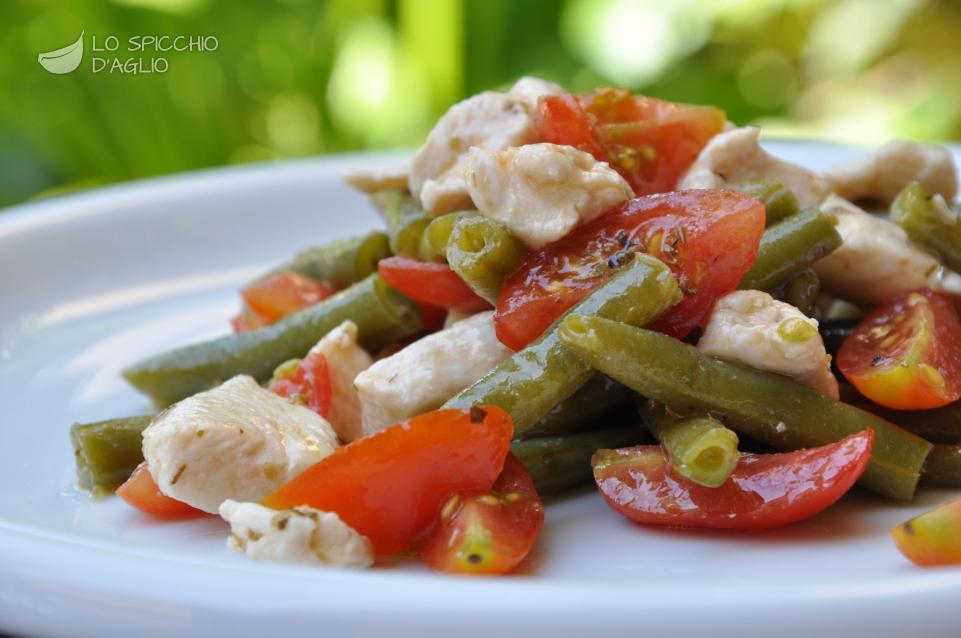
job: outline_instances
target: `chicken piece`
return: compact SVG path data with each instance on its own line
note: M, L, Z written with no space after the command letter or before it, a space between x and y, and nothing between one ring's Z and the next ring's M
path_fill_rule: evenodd
M363 417L363 434L368 435L411 417L437 408L448 399L480 378L495 366L512 355L512 351L500 343L494 331L492 310L472 316L456 323L449 328L424 337L385 359L380 360L356 377L354 382L359 394Z
M812 389L834 399L839 398L839 385L830 368L830 359L818 330L818 322L806 316L793 306L775 299L765 292L748 290L732 292L717 301L697 346L705 354L725 361L787 376Z
M794 192L802 208L817 205L829 194L829 187L825 180L810 170L772 156L761 147L758 141L760 129L753 127L743 127L723 132L714 137L701 152L691 167L678 183L677 189L728 188L745 182L767 179L779 182Z
M255 560L355 568L370 567L374 561L373 547L369 540L342 521L336 513L324 512L305 506L284 510L274 510L256 503L227 500L219 506L219 515L232 526L227 546L246 555Z
M145 429L143 436L143 451L151 474L164 494L207 512L216 513L221 503L227 499L259 501L315 463L333 452L338 445L337 437L332 427L316 413L262 388L251 377L240 375L215 388L180 401L163 412Z
M349 442L362 436L361 406L353 382L356 376L373 364L373 358L357 344L358 329L355 323L347 320L323 337L311 351L322 354L326 360L331 386L331 401L328 419L341 441Z
M346 184L363 193L368 195L387 190L406 190L408 186L408 176L409 170L407 166L397 166L393 167L370 169L352 169L344 172L341 177Z
M826 176L831 186L838 195L850 201L866 200L888 207L900 191L914 181L918 181L929 193L938 194L951 201L956 195L958 188L957 170L951 153L942 147L910 141L899 140L890 142L873 152L832 168Z
M898 226L881 218L869 214L842 198L832 195L821 206L821 210L837 219L837 229L843 240L842 246L812 265L826 290L865 309L878 305L901 293L924 287L961 296L961 275L947 269L934 257L910 241L905 231Z
M507 93L485 91L452 106L439 120L429 134L425 143L413 158L410 169L410 192L418 198L427 213L435 216L456 210L473 208L463 173L468 151L472 146L494 151L539 141L534 122L537 98L540 94L559 91L560 87L537 78L524 77Z
M590 154L568 146L542 143L494 151L474 147L469 152L466 169L468 192L481 214L502 223L517 237L534 249L561 238L577 226L595 218L612 207L633 197L633 191L624 178L606 163L597 161Z

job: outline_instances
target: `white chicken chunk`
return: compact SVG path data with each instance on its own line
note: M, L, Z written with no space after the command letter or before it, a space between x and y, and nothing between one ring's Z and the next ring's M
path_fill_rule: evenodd
M359 394L363 417L363 431L365 435L380 431L402 420L437 408L452 396L480 378L495 366L512 355L512 351L500 343L494 331L492 310L471 316L448 328L420 339L391 356L379 361L357 376L354 382Z
M775 299L765 292L747 290L732 292L717 301L697 346L705 354L726 361L790 377L818 392L835 399L839 397L839 385L830 368L830 360L819 332L817 321L805 316L795 307Z
M403 189L408 189L408 176L409 170L407 166L397 166L385 168L355 169L345 171L341 176L344 182L355 189L365 194L373 194L381 191Z
M949 200L954 199L958 189L957 170L951 153L942 147L910 141L899 140L890 142L873 152L832 168L826 175L829 182L837 194L851 201L868 200L884 205L889 205L901 190L914 181L920 182L927 192L940 195Z
M496 151L474 148L470 150L465 171L471 198L481 214L502 223L517 237L530 247L537 248L561 238L577 226L595 218L613 206L633 197L631 186L606 163L597 161L589 154L569 146L539 143Z
M802 207L815 206L829 194L829 187L825 180L812 171L770 155L759 144L760 129L753 127L742 127L723 132L714 137L700 153L697 159L678 184L678 189L726 188L745 182L763 179L775 180L793 191Z
M336 513L324 512L305 506L284 510L274 510L256 503L227 500L219 506L219 515L232 526L227 547L246 554L254 560L356 568L365 568L374 564L373 546L368 539L343 522Z
M520 80L511 92L505 93L490 91L483 92L452 106L437 122L421 148L413 158L410 169L410 192L419 198L424 209L431 215L440 215L461 208L472 208L464 173L467 152L472 147L495 150L536 142L539 138L534 123L537 97L543 92L556 92L560 87L536 78L527 77Z
M358 329L355 323L347 320L323 337L311 351L322 354L326 360L331 386L331 403L327 419L342 441L349 442L361 436L362 426L360 402L353 381L357 375L371 366L374 360L366 351L357 344Z
M209 513L216 513L221 503L227 499L259 501L315 463L333 452L338 444L335 432L325 420L314 412L262 388L250 376L237 376L215 388L180 401L160 414L143 433L143 451L151 474L163 493Z
M910 241L905 231L895 224L867 213L844 199L832 195L821 206L822 211L835 217L843 243L838 249L816 262L813 266L826 290L863 308L869 308L882 303L900 293L923 287L961 296L961 276L943 267L937 259Z

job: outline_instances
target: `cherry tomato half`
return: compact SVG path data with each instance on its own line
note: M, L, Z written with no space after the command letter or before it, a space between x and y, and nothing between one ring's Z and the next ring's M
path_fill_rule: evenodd
M894 409L929 409L944 406L961 398L961 321L950 297L924 289L901 295L871 312L844 342L838 352L837 365L844 376L866 397L883 406Z
M961 564L961 500L956 500L912 519L898 526L891 531L891 535L899 550L914 563L921 566L932 566L954 564Z
M332 387L327 359L324 355L318 352L310 352L287 375L273 381L269 389L281 396L300 401L310 409L325 418L329 417L332 400Z
M383 259L378 264L378 273L386 283L409 298L419 303L446 308L456 309L465 312L475 312L489 308L489 304L473 292L467 285L447 264L420 261L409 257L395 256Z
M150 472L145 461L137 467L129 478L116 490L116 494L133 507L145 513L160 517L177 518L203 514L203 512L185 503L172 498L161 492Z
M592 458L595 480L602 494L612 509L637 522L652 525L730 529L752 531L778 527L811 517L837 501L858 479L866 468L873 447L874 431L869 429L821 447L776 454L743 454L731 477L718 488L704 487L674 472L660 446L641 446L616 450L600 450Z
M486 406L465 410L444 409L418 416L342 447L305 471L265 500L263 504L279 510L306 504L324 511L336 512L346 523L371 540L378 555L412 548L434 522L444 504L454 492L489 491L503 468L513 431L510 415L498 407Z
M607 162L623 176L639 196L671 191L710 139L723 130L726 119L724 111L715 107L678 104L643 96L632 96L629 90L606 88L588 94L547 96L540 100L536 122L537 129L544 141L573 146L592 154L597 160Z
M686 336L705 316L717 298L733 290L753 264L764 228L765 210L762 204L749 195L734 190L692 190L635 198L617 207L559 240L528 256L506 281L498 297L495 316L496 333L501 342L517 351L540 336L558 317L609 278L615 269L628 261L633 252L640 251L656 256L671 268L686 296L651 327L678 338Z
M269 325L288 315L295 313L319 302L333 295L335 290L330 286L299 274L291 272L283 272L266 276L247 285L239 292L245 304L242 312L231 320L235 332L241 332Z
M543 526L544 508L534 486L533 480L521 462L509 453L502 471L490 492L475 492L452 495L442 509L439 520L420 550L421 559L435 570L452 573L486 575L504 574L515 568L530 552Z

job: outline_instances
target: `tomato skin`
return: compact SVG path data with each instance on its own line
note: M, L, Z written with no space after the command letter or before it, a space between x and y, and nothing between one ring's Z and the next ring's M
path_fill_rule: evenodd
M563 313L608 279L619 265L625 264L633 251L646 252L664 261L676 276L686 296L654 324L652 328L682 339L704 318L717 298L733 290L753 264L764 228L764 206L751 196L732 190L692 190L635 198L615 208L559 240L529 255L506 281L497 300L495 326L499 340L516 351L535 340Z
M592 154L597 160L607 162L625 178L638 196L671 191L710 139L725 128L726 118L724 111L715 107L678 104L643 96L632 96L629 90L605 88L587 94L547 96L540 98L536 124L543 141L572 146Z
M310 409L326 419L329 415L332 401L332 388L327 359L323 354L316 352L311 352L302 359L288 377L275 380L270 386L270 390L281 396L300 401Z
M284 317L320 302L334 294L335 288L294 272L282 272L266 276L247 285L239 292L245 304L242 311L230 321L235 332L244 332L257 329L273 323Z
M412 548L430 527L450 495L457 492L490 490L503 467L513 432L510 416L496 405L468 410L444 409L418 416L342 447L305 471L262 502L276 510L306 504L324 511L336 512L346 523L371 540L378 556Z
M899 550L910 560L916 564L925 567L955 564L961 564L961 500L955 500L912 519L891 530L891 536Z
M596 482L605 499L613 509L630 519L642 524L756 531L782 526L811 517L837 501L857 480L865 470L873 448L874 432L869 429L831 444L820 447L779 454L743 454L731 477L718 488L700 486L674 472L659 446L641 446L619 450L600 450L592 460Z
M116 494L133 507L145 513L160 517L173 518L179 518L203 514L205 513L185 503L172 498L161 492L150 472L145 461L137 467L129 478L116 490Z
M229 320L232 328L235 333L241 333L256 330L269 325L268 322L254 313L244 304L240 312Z
M380 260L378 264L378 273L387 284L418 303L468 312L475 312L489 308L489 304L473 292L467 285L447 264L421 261L403 256L395 256Z
M842 373L864 396L885 407L903 410L937 408L961 399L961 320L950 297L927 289L901 294L870 313L844 342L838 352L837 365Z
M420 556L433 570L450 573L484 575L499 575L511 571L524 559L533 547L542 528L544 519L544 508L530 475L520 461L513 454L508 454L502 471L490 491L454 495L443 507L438 522L420 549Z

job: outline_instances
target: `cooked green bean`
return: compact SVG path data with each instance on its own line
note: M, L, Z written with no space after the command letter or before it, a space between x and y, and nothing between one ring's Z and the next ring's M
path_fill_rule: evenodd
M833 218L815 209L806 209L767 228L762 238L755 263L739 284L739 289L771 291L810 267L814 262L841 246L842 240L836 229Z
M95 496L100 496L112 492L129 477L135 468L143 461L142 444L142 432L153 420L153 416L144 416L115 419L98 422L72 425L70 436L73 446L79 485L83 489L90 491Z
M779 182L771 180L760 180L741 184L736 188L749 194L764 203L766 212L765 225L769 226L797 213L800 209L797 198L792 191Z
M927 410L910 411L885 409L874 404L866 404L865 409L881 417L934 443L951 444L961 444L961 401L939 408ZM866 401L862 396L859 401Z
M463 219L474 217L480 214L476 211L460 211L450 213L434 218L427 227L425 234L428 243L434 252L445 257L450 236L456 223Z
M671 462L672 467L683 476L706 487L718 487L727 480L735 468L740 458L737 435L718 420L708 415L682 417L671 413L664 406L653 401L646 401L641 407L641 413L645 424L654 437L659 441Z
M498 293L506 277L518 266L526 252L524 248L503 225L482 216L471 216L459 220L455 223L449 238L446 250L447 263L468 285L476 294L492 304L496 303Z
M376 193L371 196L372 202L383 211L387 225L390 249L396 255L418 257L422 238L431 219L423 210L418 201L405 190L390 190Z
M936 253L948 268L961 273L961 216L946 206L943 201L938 202L919 183L915 182L904 188L894 201L891 208L891 220L903 228L911 238Z
M820 320L818 328L828 354L836 355L842 344L853 332L860 321L853 319L831 319L829 320Z
M664 335L602 318L572 313L563 319L558 329L561 339L587 363L645 396L684 412L723 414L727 425L741 434L776 448L788 450L827 444L870 427L876 432L873 453L861 483L883 496L905 500L912 499L923 463L932 446L926 441L870 413L830 399L786 378L741 367L705 356L694 347Z
M279 266L268 273L293 272L321 281L326 281L339 290L362 280L377 271L377 265L380 260L391 255L387 235L381 232L370 232L364 235L309 248L298 253L290 263Z
M596 450L636 445L646 442L648 438L644 429L637 425L632 426L571 435L536 438L512 443L511 450L525 466L534 480L538 493L542 496L555 495L593 481L591 457Z
M494 368L486 375L448 401L444 407L455 408L468 408L475 405L492 404L502 408L512 415L516 437L526 438L528 430L556 405L571 396L593 376L594 371L561 343L554 325L539 339ZM633 324L647 325L678 301L680 294L676 281L666 266L655 258L639 253L607 281L574 307L575 312L594 314L621 319Z
M208 389L238 374L248 374L261 381L269 378L275 367L289 359L302 356L323 336L348 318L358 325L360 341L369 349L376 349L403 337L416 333L421 327L419 312L413 303L392 289L375 274L325 300L262 329L227 336L162 353L130 366L123 373L127 380L138 389L152 397L157 405L163 407L191 395Z
M624 386L601 374L596 374L570 397L554 406L536 422L525 429L524 437L554 436L597 427L605 427L612 419L616 420L635 411L629 398L634 394Z
M920 482L923 486L951 488L961 488L961 445L936 445L929 455L922 471Z
M816 301L821 289L819 276L811 269L806 269L791 278L774 292L775 297L794 306L807 316L813 316L815 309Z

